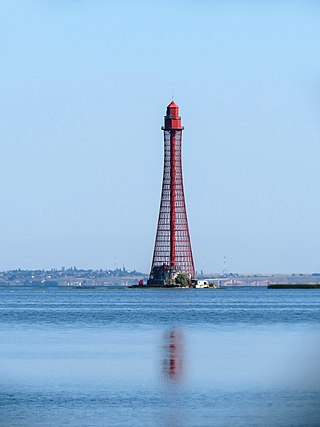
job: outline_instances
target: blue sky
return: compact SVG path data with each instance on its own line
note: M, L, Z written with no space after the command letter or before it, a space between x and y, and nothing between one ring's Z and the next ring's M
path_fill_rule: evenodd
M188 215L196 269L209 272L223 271L223 256L227 257L227 270L241 272L320 272L320 167L320 97L320 6L319 2L179 1L26 1L1 1L0 26L0 159L1 204L0 215L0 269L19 268L47 268L65 266L113 268L115 264L148 272L152 255L160 197L163 161L163 138L160 128L173 88L185 128L183 146L184 178Z

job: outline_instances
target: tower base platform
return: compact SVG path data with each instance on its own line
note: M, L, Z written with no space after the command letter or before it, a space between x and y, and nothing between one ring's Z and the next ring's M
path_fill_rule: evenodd
M176 285L170 285L162 284L164 285L158 284L144 284L142 285L133 285L128 287L130 288L149 289L160 289L158 288L165 289L171 289L175 288L175 289L179 288L180 289L186 289L195 287L193 286L183 286L175 284Z

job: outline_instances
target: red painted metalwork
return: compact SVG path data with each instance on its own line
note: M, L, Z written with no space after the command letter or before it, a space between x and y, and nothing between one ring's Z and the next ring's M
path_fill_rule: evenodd
M176 144L176 140L175 133L172 131L170 141L170 161L171 165L170 188L170 208L171 212L170 219L170 266L176 266L176 190L176 152L175 148Z
M185 202L182 173L181 149L182 141L182 131L184 128L181 124L181 118L179 115L179 107L172 101L168 106L162 129L164 132L164 164L162 188L161 202L153 257L151 271L149 280L150 284L160 279L158 272L162 268L166 273L169 269L169 275L173 272L179 272L187 274L191 280L195 277L195 273Z

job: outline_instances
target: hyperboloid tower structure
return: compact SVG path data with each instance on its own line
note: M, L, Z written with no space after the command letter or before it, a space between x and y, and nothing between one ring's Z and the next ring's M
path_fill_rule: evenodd
M195 277L195 272L189 232L185 202L182 172L181 147L182 147L182 132L184 128L181 124L181 118L179 115L179 107L173 101L168 105L162 129L164 132L164 164L162 190L159 215L152 264L148 284L152 286L172 286L176 285L176 278L181 272L190 283Z

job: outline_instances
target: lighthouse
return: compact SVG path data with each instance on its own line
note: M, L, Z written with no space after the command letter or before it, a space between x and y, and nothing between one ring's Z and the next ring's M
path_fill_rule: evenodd
M195 272L186 208L184 192L182 170L182 132L184 129L181 122L178 106L173 100L167 107L164 123L162 127L164 134L164 164L160 207L155 242L152 263L148 283L151 286L175 286L179 284L179 277L183 276L189 284L195 277Z

